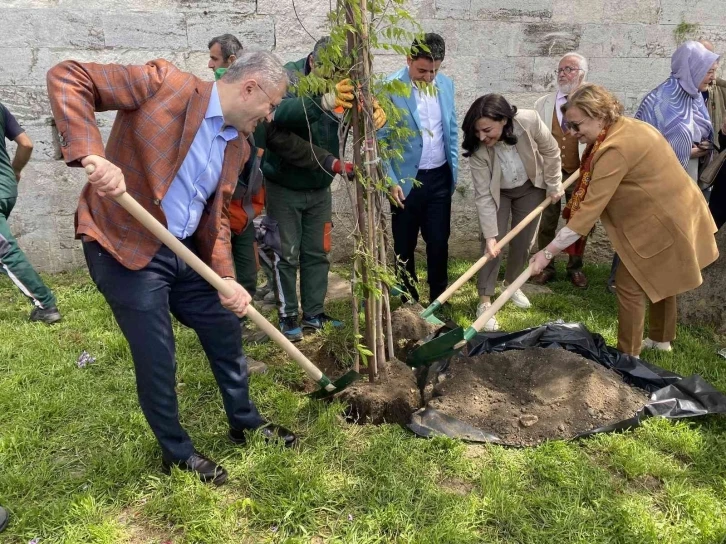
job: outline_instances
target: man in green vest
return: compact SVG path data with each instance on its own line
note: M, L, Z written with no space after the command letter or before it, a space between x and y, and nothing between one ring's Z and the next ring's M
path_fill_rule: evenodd
M29 262L11 232L7 221L16 202L18 194L18 184L21 178L21 172L28 162L32 153L33 143L6 107L0 103L0 270L9 277L34 306L29 320L51 324L61 320L61 315L57 309L55 296L45 284ZM11 162L6 146L6 139L13 141L17 144L17 150Z
M274 121L259 123L254 133L249 139L252 151L249 160L240 176L230 207L232 234L232 248L237 278L240 284L254 297L257 286L257 251L255 240L254 218L259 215L265 202L265 188L262 182L261 171L269 154L273 152L282 160L293 167L310 172L322 169L331 179L337 174L352 173L352 165L343 163L327 150L312 144ZM219 79L227 69L242 52L242 45L231 33L213 38L209 43L210 57L208 67L214 71L215 79ZM245 324L242 337L248 342L260 342L267 339L263 332L253 330ZM296 99L297 107L302 110L302 99Z
M303 338L303 329L320 330L326 322L338 327L343 324L324 313L324 301L327 290L330 265L328 255L331 248L332 218L331 174L321 167L314 171L305 170L290 164L277 154L269 154L263 169L266 181L268 216L277 222L280 235L281 252L274 255L275 282L281 331L293 342ZM319 96L298 98L291 95L284 99L275 113L275 121L305 139L325 149L338 158L339 142L338 134L341 112L352 107L354 102L353 87L349 80L344 79L335 85L334 90ZM311 73L321 59L330 38L324 37L316 43L313 52L301 59L286 65L292 82ZM300 271L300 292L303 315L301 323L298 322L298 299L296 289L298 267ZM382 109L377 108L373 115L381 127L386 122Z

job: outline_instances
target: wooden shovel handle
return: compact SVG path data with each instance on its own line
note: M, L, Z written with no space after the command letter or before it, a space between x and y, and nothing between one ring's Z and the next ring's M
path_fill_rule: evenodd
M502 238L495 246L501 250L530 223L542 213L547 206L551 205L552 199L548 197L533 210ZM485 254L469 269L436 299L440 304L449 299L457 290L477 273L489 260L489 256ZM580 172L578 168L562 185L563 189L567 188L579 178Z
M219 292L228 297L234 295L234 290L228 281L224 280L170 232L129 194L126 192L113 198L118 203L180 258L213 286ZM266 320L253 306L249 305L247 309L247 316L295 361L299 364L313 381L319 382L325 378L322 372L283 335L277 328ZM87 165L85 169L88 175L94 171L94 165Z
M488 309L472 324L470 328L475 330L478 334L481 330L488 320L494 316L497 312L511 297L531 276L531 268L528 266L517 279L508 286L492 304L492 306Z

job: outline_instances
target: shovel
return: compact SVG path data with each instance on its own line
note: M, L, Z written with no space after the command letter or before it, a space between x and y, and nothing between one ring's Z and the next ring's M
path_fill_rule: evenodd
M226 296L234 295L231 286L174 236L127 192L113 198L119 204L181 259L221 293ZM320 388L308 396L318 399L329 397L341 391L361 377L356 371L350 371L335 381L330 380L273 325L266 320L253 306L249 305L247 311L247 316L293 359ZM94 165L89 165L84 168L89 175L94 172Z
M489 256L485 254L423 311L418 315L428 322L435 325L444 325L444 322L437 318L434 314L442 305L447 300L464 284L476 274L489 260ZM548 197L523 219L498 242L495 247L501 250L533 220L541 214L545 208L552 203L551 197ZM579 178L580 172L578 168L562 185L563 189L567 188Z
M516 290L520 288L531 277L531 270L528 266L523 273L513 282L509 285L484 313L469 327L465 330L459 327L446 333L423 344L408 354L406 362L408 366L416 367L447 358L459 352L481 329L511 297Z

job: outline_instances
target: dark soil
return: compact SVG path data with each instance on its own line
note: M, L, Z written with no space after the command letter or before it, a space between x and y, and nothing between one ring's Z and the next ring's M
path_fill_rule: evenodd
M726 256L726 228L722 228L716 235L716 239L720 255L719 259L702 271L703 281L702 285L696 289L682 294L677 297L679 322L690 324L712 326L719 335L726 335Z
M338 398L349 406L346 416L350 421L363 424L368 423L378 424L387 423L405 424L409 422L411 415L421 407L421 397L413 373L409 367L397 360L394 360L381 366L377 380L371 384L365 377L347 388L339 394Z
M533 348L471 357L455 357L444 374L439 375L429 406L481 429L498 435L506 444L528 446L537 444L549 439L565 439L586 431L632 417L648 400L647 394L624 383L616 373L566 350Z
M407 354L425 338L435 332L439 327L429 323L418 315L425 309L421 305L417 304L410 305L406 303L391 313L391 321L394 344L395 357L401 361L405 361Z

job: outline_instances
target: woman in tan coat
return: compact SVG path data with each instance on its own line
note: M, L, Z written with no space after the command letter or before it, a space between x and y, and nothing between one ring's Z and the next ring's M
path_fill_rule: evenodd
M490 261L479 271L478 288L480 300L477 310L478 317L491 305L491 297L494 293L500 262L499 251L495 249L496 242L505 235L511 225L515 226L549 195L557 202L562 196L560 152L556 140L534 110L518 110L500 95L490 94L481 97L472 104L463 122L464 140L462 146L469 160L482 240L482 252L490 255ZM538 223L533 221L510 244L504 283L512 282L526 266ZM530 308L530 302L520 289L510 298L517 307ZM485 324L485 330L498 330L498 324L494 317Z
M563 214L568 222L551 243L531 259L532 273L538 273L559 252L566 249L588 235L598 218L602 221L609 238L622 261L616 275L618 306L618 350L638 357L643 348L671 349L670 343L676 336L676 295L697 287L702 281L700 270L715 261L718 256L714 235L716 227L703 196L681 165L672 148L659 132L649 124L622 116L623 107L610 92L600 86L588 84L571 94L563 108L569 129L588 146L583 156L580 180ZM649 337L643 340L646 296L650 301Z

